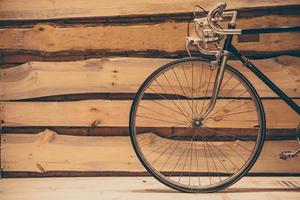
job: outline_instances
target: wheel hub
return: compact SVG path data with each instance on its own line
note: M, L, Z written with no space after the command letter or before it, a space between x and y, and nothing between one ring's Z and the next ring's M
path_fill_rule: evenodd
M193 118L192 127L201 127L203 125L202 120L201 118L195 118L194 120Z

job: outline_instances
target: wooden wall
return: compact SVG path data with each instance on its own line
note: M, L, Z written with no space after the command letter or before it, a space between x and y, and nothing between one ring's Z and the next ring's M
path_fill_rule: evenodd
M0 105L1 135L1 166L3 177L56 176L130 175L146 174L132 150L128 135L128 116L132 99L139 86L148 75L160 66L177 58L186 56L184 42L188 20L191 15L192 5L199 4L209 9L219 1L184 1L180 0L163 2L159 1L147 1L132 3L116 0L113 5L104 1L49 1L39 1L31 0L25 4L18 0L14 1L2 0L0 8ZM300 173L299 159L288 161L278 160L278 153L284 150L297 148L297 143L293 141L295 130L300 118L236 60L229 63L244 73L257 89L263 100L268 122L268 136L277 139L268 141L258 162L251 173ZM235 38L234 43L246 54L254 58L263 58L253 62L300 105L300 63L299 52L300 46L299 33L282 33L276 34L260 35L259 42L239 42ZM267 27L285 25L299 25L300 6L297 1L229 1L229 9L237 9L239 13L238 28Z

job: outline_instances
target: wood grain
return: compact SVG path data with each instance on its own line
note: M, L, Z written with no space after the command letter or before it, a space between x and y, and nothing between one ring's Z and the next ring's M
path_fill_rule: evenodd
M136 158L130 143L129 137L94 137L62 136L47 130L38 134L22 135L6 134L2 135L1 167L4 172L37 172L41 174L53 171L57 171L57 175L62 175L73 174L69 172L83 171L87 173L95 171L104 173L107 172L144 172L145 170ZM266 141L263 151L257 162L250 172L263 173L299 173L299 157L294 160L284 161L278 158L278 153L284 150L297 148L298 144L294 141Z
M31 62L16 67L5 69L0 69L0 100L11 100L26 99L49 96L58 95L94 93L135 93L144 80L155 70L159 67L171 61L170 59L125 58L111 58L107 59L94 59L72 62ZM295 97L299 96L300 81L299 83L300 70L299 67L300 59L296 57L283 56L278 58L254 61L255 64L272 80L289 95ZM262 97L274 97L274 93L255 77L237 61L233 61L228 63L241 71L252 83Z
M91 127L102 126L127 127L130 108L132 101L125 101L91 100L85 100L87 101L65 102L1 102L1 127L48 126L86 126ZM268 128L295 128L300 120L300 117L283 102L279 100L264 100L263 103L265 108L268 124L267 123ZM172 112L169 108L165 108L154 102L151 101L142 105L151 108L155 108L156 112L145 110L141 110L140 115L161 119L162 118L166 121L148 120L147 119L139 121L140 126L146 126L165 127L171 125L173 126L184 123L177 120L185 121L183 115L178 112ZM257 117L249 112L239 115L240 123L236 123L237 117L235 116L224 117L218 118L218 116L222 116L223 110L209 121L209 125L219 127L225 127L229 128L233 127L240 128L248 128L257 125ZM175 117L171 120L169 116L161 116L157 113L157 109L167 113ZM221 108L225 105L227 105L230 100L222 100L216 107ZM231 103L233 109L243 104L241 102ZM245 111L252 110L254 109L243 106L239 111ZM228 120L233 119L235 120L230 122L226 121L222 122L223 118ZM248 123L244 124L246 119L251 121ZM173 110L177 109L173 104ZM300 100L295 100L299 104ZM228 112L228 110L224 109L224 112ZM252 126L248 125L253 122ZM172 107L172 105L168 105L168 107ZM177 121L173 122L175 118Z
M44 19L74 18L79 17L110 16L143 15L166 13L187 12L191 12L193 6L196 4L203 5L208 11L220 2L215 0L209 2L202 0L190 0L186 1L178 0L172 1L146 0L136 2L119 0L114 1L114 4L103 0L100 1L96 0L45 0L41 1L37 0L24 1L20 0L13 1L7 0L1 0L0 14L0 18L4 20L21 20ZM236 9L254 7L266 7L288 5L295 5L300 3L296 0L291 0L283 1L275 0L257 1L235 0L228 2L228 9Z

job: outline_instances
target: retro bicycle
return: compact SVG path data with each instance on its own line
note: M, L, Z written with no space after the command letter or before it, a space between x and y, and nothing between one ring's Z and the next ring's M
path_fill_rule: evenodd
M190 45L197 47L201 53L211 56L215 59L206 59L195 57L190 57L174 61L159 68L146 79L139 89L132 104L130 115L130 134L133 147L139 159L149 173L162 183L176 190L187 192L214 192L225 188L235 183L249 171L256 161L263 147L266 129L266 122L264 110L261 100L255 89L242 73L227 64L229 55L233 55L269 87L288 105L300 116L300 107L258 69L232 45L232 39L234 35L260 33L279 32L300 31L300 27L288 27L265 29L236 29L237 11L225 11L226 3L220 3L203 18L198 18L194 9L195 36L186 38L186 43L188 54ZM300 147L298 150L282 152L280 156L283 159L295 158L300 151ZM220 23L224 18L229 18L228 28L221 28ZM299 144L299 126L298 124L297 137Z

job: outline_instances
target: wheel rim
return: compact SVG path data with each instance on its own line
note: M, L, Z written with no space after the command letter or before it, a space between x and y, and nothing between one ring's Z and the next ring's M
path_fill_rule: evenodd
M226 70L220 92L215 109L205 118L201 118L201 113L203 113L210 99L215 76L217 70L210 66L209 63L197 60L190 60L176 63L172 65L163 67L148 78L141 87L133 104L130 118L131 138L137 154L144 165L157 179L171 187L185 191L209 191L216 190L234 183L239 178L248 171L257 157L262 145L262 137L263 123L261 106L254 91L235 73L230 70Z

